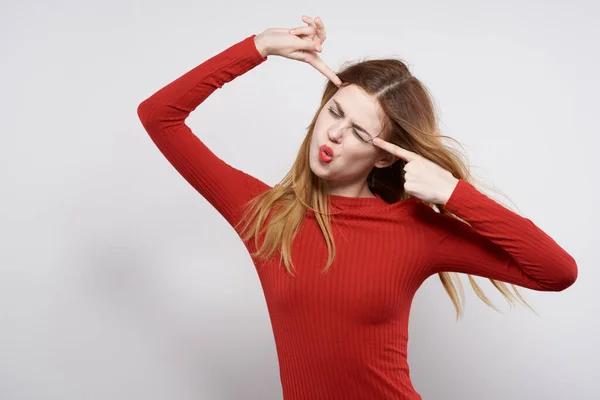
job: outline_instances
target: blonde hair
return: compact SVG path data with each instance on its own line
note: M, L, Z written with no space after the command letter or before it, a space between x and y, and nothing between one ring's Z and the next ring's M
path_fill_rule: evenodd
M309 152L311 139L318 116L322 109L339 89L329 80L325 87L321 102L309 126L307 135L301 145L293 166L280 183L247 202L247 209L238 225L243 224L240 235L244 241L253 238L257 249L252 255L260 260L270 259L277 250L287 272L293 276L294 267L291 258L291 245L309 208L313 210L328 250L328 257L323 273L329 269L336 255L336 250L329 218L329 190L327 182L314 174L309 166ZM456 149L444 144L442 139L448 139L458 144L456 140L440 134L432 98L423 84L409 72L408 68L402 61L394 59L376 59L351 64L337 74L345 85L355 84L377 99L384 112L382 137L393 143L425 157L449 171L456 177L476 185L476 179L471 175L468 163ZM367 182L372 192L377 193L389 204L413 197L404 192L403 170L405 163L401 158L389 168L373 168L368 177ZM463 313L464 291L458 273L440 272L439 277L456 310L458 320ZM513 294L504 282L489 279L511 306L514 300L519 301L535 312L512 284ZM468 275L469 281L478 297L489 306L499 311L490 301L472 276ZM442 213L460 219L446 210L439 204L427 203ZM263 239L259 246L259 239L262 235Z

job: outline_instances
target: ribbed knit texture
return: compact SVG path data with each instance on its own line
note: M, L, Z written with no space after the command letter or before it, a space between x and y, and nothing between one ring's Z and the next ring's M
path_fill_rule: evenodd
M415 197L390 205L380 198L353 198L334 195L330 196L332 211L339 212L331 218L338 255L327 274L321 274L327 258L327 247L311 210L307 211L305 220L292 246L296 277L290 277L278 263L278 255L270 263L254 263L264 292L276 344L284 400L421 399L411 383L407 355L409 313L413 297L423 281L433 274L443 271L454 271L492 278L536 290L559 291L571 285L577 277L577 266L574 259L531 221L514 213L480 192L468 182L460 180L446 206L449 211L470 223L472 228L450 216L439 214ZM240 220L242 204L269 188L267 184L227 164L206 147L185 123L187 116L217 89L268 59L257 51L252 35L198 65L139 104L138 115L144 127L160 151L185 179L233 226ZM251 242L245 244L250 251L256 250Z

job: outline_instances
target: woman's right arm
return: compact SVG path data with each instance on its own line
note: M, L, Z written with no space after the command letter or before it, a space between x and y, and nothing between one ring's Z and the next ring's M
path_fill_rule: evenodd
M256 35L252 35L209 59L162 88L140 104L137 110L141 123L159 150L178 172L233 226L239 221L241 208L244 203L270 187L265 183L229 165L213 153L191 130L184 122L190 113L217 89L265 61L267 57L262 55L257 48L254 39Z
M308 25L296 28L293 35L289 29L277 28L270 28L258 35L252 35L209 59L161 89L140 104L137 111L142 124L160 151L184 178L233 226L237 225L241 217L242 206L251 199L269 188L265 183L227 164L213 153L191 130L184 122L190 113L217 89L265 61L269 55L279 56L308 63L337 85L341 86L341 80L318 56L326 36L324 23L320 20L303 16L303 21Z

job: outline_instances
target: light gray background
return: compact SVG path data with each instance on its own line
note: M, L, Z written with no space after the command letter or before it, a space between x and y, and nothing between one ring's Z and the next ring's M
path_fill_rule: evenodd
M432 91L440 111L443 132L462 141L479 177L508 195L520 209L576 258L580 269L579 280L564 293L522 292L540 314L540 318L522 306L511 310L487 280L477 279L503 314L496 313L477 299L463 276L467 298L466 317L456 324L453 306L435 275L418 292L411 312L409 358L414 385L425 399L545 400L600 399L598 268L598 132L599 5L591 1L436 1L300 2L226 2L219 6L203 1L89 2L2 2L0 22L0 68L2 127L0 143L0 398L8 400L123 399L280 399L281 393L274 341L259 281L246 249L222 217L181 178L156 149L139 122L135 109L142 100L201 62L250 35L271 27L301 26L300 15L321 15L329 31L322 58L334 69L351 60L391 56L402 58ZM319 101L325 78L305 63L274 57L213 94L187 121L194 131L221 158L272 185L288 171Z

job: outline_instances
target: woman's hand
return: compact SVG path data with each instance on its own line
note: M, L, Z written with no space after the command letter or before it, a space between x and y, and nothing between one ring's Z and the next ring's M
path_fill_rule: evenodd
M397 157L406 161L404 179L405 179L404 188L407 193L427 202L438 204L445 205L450 198L459 181L452 173L444 169L435 163L416 153L412 152L379 138L375 138L372 143Z
M305 62L311 65L324 75L338 87L342 84L340 79L322 60L317 53L322 51L322 45L326 38L325 26L320 18L316 16L315 21L304 15L302 18L307 25L291 29L283 28L269 28L255 37L256 47L263 56L274 55Z

